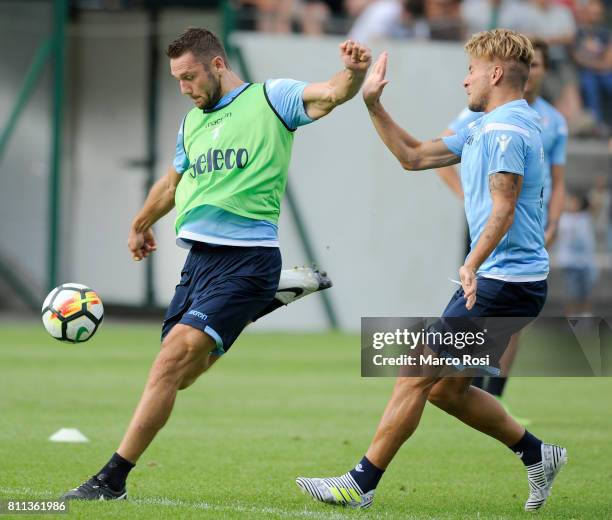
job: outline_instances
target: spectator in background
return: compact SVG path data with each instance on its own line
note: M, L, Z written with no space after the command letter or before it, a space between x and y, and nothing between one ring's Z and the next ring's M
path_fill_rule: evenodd
M574 133L584 131L584 127L592 127L592 120L586 121L579 92L576 74L568 53L569 46L573 44L576 33L576 26L572 13L566 6L557 4L552 0L531 0L529 4L525 6L525 16L526 25L523 30L527 34L541 38L549 45L550 57L550 67L543 89L543 94L545 98L549 99L566 118L571 129Z
M302 30L304 34L313 35L320 35L326 33L341 33L345 31L338 31L337 26L344 25L343 21L345 17L343 0L303 0L303 9L301 19Z
M305 34L318 35L325 33L340 34L346 34L355 21L370 5L378 3L376 0L296 0L302 3L303 7L301 21L302 30Z
M430 34L429 27L424 18L424 7L423 0L378 0L367 6L355 22L349 33L349 38L360 42L367 43L377 39L394 38L416 38L427 39Z
M461 14L466 26L468 35L487 30L491 30L498 27L508 28L520 32L526 32L527 17L525 4L517 0L464 0L461 6Z
M589 203L586 197L570 193L566 198L566 211L561 215L556 248L557 264L562 270L567 298L565 311L567 316L581 316L590 315L591 309L590 296L595 283L598 277L598 273L595 259L596 247L593 222L589 208Z
M375 2L375 0L344 0L343 7L344 11L346 15L349 19L354 21L365 9L369 5Z
M606 134L607 130L605 122L602 102L605 98L612 101L612 36L609 28L603 25L605 10L601 0L588 0L578 9L579 28L573 48L573 56L578 68L578 72L585 105L593 114L598 124L600 134Z
M461 16L460 0L425 0L425 16L430 29L430 39L435 40L460 41L465 38L464 22Z
M292 25L296 4L296 0L240 0L240 5L246 10L252 9L255 23L255 28L257 31L273 33L290 33L292 30Z
M605 175L597 175L594 186L590 191L588 196L590 206L594 221L594 227L597 243L602 244L606 250L610 250L610 243L609 239L610 233L610 215L612 212L612 198Z

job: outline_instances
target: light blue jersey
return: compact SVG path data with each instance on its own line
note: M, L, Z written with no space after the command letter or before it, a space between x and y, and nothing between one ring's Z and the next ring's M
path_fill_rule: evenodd
M451 152L461 157L461 181L464 193L465 210L469 228L472 251L478 241L492 210L492 201L489 190L489 175L501 172L511 173L523 176L522 188L517 202L513 223L498 245L477 271L480 276L516 282L536 281L545 279L549 270L548 255L544 247L543 213L544 153L538 114L523 100L517 100L502 105L458 129L456 134L442 139Z
M256 220L240 216L211 205L204 205L196 208L189 213L181 226L180 237L176 239L179 246L190 248L193 241L217 244L254 247L254 246L279 247L277 224L263 220ZM289 79L276 79L266 81L265 90L268 100L277 114L289 129L294 130L313 121L306 113L303 101L303 93L306 83ZM189 161L183 145L183 121L179 129L173 166L180 175L189 168ZM221 98L214 109L219 109L233 101L249 84L244 83Z
M545 158L544 209L544 227L546 227L549 203L552 190L552 165L566 165L566 152L568 132L566 121L562 114L549 103L538 96L530 106L540 115L540 125L542 129L542 136ZM455 132L483 116L484 112L474 112L466 108L447 126Z

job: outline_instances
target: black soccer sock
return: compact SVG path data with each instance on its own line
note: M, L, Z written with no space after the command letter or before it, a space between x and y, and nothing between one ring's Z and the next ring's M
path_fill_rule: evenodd
M115 452L111 458L103 468L96 475L97 478L105 482L115 491L120 491L124 489L127 477L132 468L136 465L125 459Z
M376 488L384 472L384 471L373 464L364 456L360 462L349 472L361 489L364 494Z
M524 465L528 466L542 461L541 450L542 441L530 433L526 430L524 435L518 443L509 448L520 457Z
M490 377L487 384L484 389L491 394L497 397L501 397L503 393L507 380L507 378L503 377Z

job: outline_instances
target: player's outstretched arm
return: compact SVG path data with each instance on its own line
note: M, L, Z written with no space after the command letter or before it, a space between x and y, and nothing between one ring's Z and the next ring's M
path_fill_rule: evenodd
M148 195L142 208L132 222L128 239L128 247L132 254L132 258L137 262L148 256L151 252L155 251L157 247L151 226L170 211L174 207L175 201L174 197L176 189L181 177L172 166L165 176L158 180L152 187Z
M500 172L489 175L489 189L492 201L492 208L491 213L474 248L459 271L460 276L465 295L467 309L471 309L476 301L476 273L479 268L497 246L512 224L514 217L516 205L522 186L523 176L512 173Z
M460 162L460 158L451 152L440 138L422 142L412 136L398 125L383 108L380 98L384 87L390 82L385 78L388 56L386 51L379 56L363 86L363 98L374 126L384 143L395 156L404 169L412 171L417 170L423 170L451 165Z
M329 81L321 83L313 83L306 86L303 93L303 100L307 115L313 119L318 119L326 115L339 105L353 98L359 90L365 78L366 73L371 63L371 52L369 48L351 40L348 40L340 44L340 56L345 68L332 77Z

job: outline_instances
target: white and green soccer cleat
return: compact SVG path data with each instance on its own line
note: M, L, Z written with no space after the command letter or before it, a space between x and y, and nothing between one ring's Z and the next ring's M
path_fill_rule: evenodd
M283 306L285 306L313 293L331 288L333 286L332 282L325 272L313 267L304 266L291 269L286 269L281 271L279 283L277 290L272 301L251 319L253 322Z
M291 303L310 294L330 288L333 284L325 271L320 271L316 268L307 266L295 267L292 269L286 269L281 271L279 283L275 298L284 305Z
M349 472L339 477L323 478L310 478L300 477L296 478L296 483L303 493L310 495L313 499L327 504L343 506L356 509L369 508L373 502L375 489L364 494Z
M525 511L535 511L539 509L543 506L550 495L554 479L568 460L566 449L558 446L542 443L541 448L542 461L527 467L529 487L530 489L529 497L525 504Z

